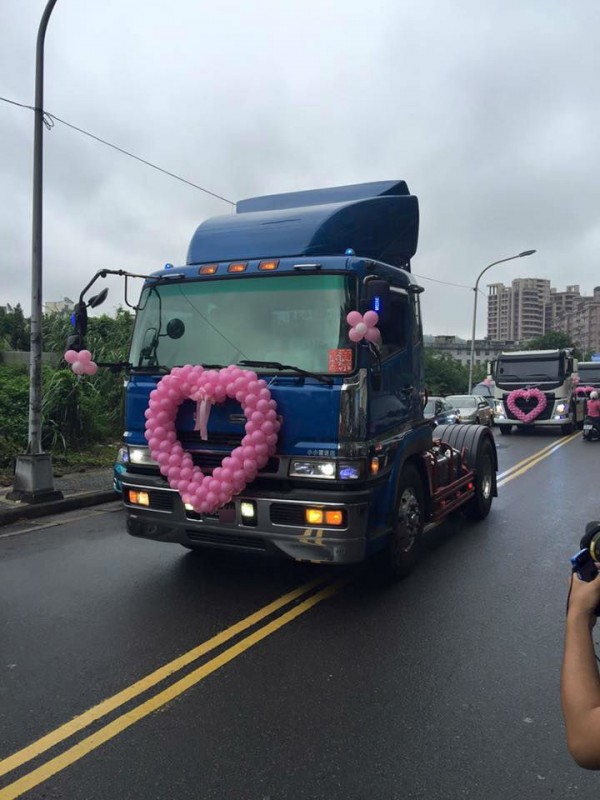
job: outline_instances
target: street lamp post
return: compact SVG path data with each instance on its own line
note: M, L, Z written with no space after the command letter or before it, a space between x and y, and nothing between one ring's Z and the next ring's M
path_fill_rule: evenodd
M13 488L10 498L32 503L62 498L62 494L54 490L51 458L51 454L42 452L42 254L43 174L44 42L49 19L57 0L48 0L39 25L36 46L33 180L31 317L30 346L30 378L28 444L26 454L17 456Z
M479 282L484 273L492 267L498 264L534 254L537 250L526 250L514 256L498 260L490 264L483 269L477 278L474 289L474 301L472 327L472 331L470 355L469 369L468 394L471 394L473 386L472 382L473 374L474 351L475 343L476 316L477 310L478 288Z

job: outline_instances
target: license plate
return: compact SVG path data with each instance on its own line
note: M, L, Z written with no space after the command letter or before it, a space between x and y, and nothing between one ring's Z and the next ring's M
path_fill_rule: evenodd
M592 431L593 427L592 425L584 425L583 430L586 432Z

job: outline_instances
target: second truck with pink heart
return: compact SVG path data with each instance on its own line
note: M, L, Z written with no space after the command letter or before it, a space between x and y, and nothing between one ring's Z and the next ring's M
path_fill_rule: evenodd
M577 362L570 349L516 351L501 353L495 365L495 420L502 435L511 433L513 426L524 427L557 426L564 435L570 434L583 423L584 405L576 400L576 390L578 383L578 373Z

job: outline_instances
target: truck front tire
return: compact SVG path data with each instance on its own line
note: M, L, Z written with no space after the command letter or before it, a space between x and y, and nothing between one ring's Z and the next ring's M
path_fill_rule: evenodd
M397 488L394 526L384 555L386 563L385 568L391 578L399 579L407 576L417 562L424 525L424 492L421 478L417 469L412 464L408 464L402 469Z

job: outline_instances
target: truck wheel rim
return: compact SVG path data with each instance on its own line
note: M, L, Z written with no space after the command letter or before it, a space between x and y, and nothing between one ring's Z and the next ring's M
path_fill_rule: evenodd
M399 538L400 547L403 552L407 552L413 547L421 527L421 511L418 499L412 487L405 487L400 498L398 517L402 534Z
M490 497L492 492L492 478L491 467L489 458L486 458L480 485L483 498L487 501Z

